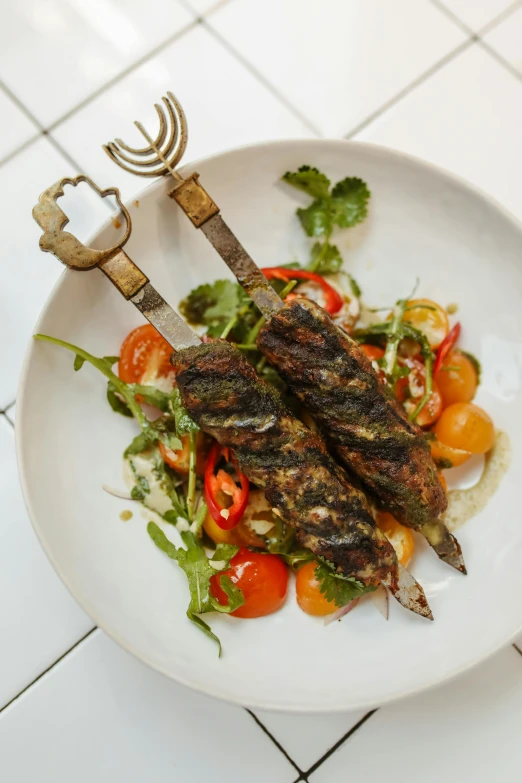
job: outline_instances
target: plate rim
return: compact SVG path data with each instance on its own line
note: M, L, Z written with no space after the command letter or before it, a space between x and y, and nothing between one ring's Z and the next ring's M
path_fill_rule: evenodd
M52 547L48 545L43 531L39 525L36 512L32 505L26 474L24 458L24 413L26 381L35 345L31 337L26 348L19 379L16 398L17 412L15 431L15 445L18 473L25 505L34 532L46 556L60 580L74 599L96 625L88 634L99 629L137 660L177 683L209 697L244 708L290 714L332 714L358 710L371 710L433 689L451 681L476 667L512 643L522 631L522 615L519 628L514 631L503 641L492 645L490 649L443 676L436 676L427 683L404 689L398 693L390 694L377 702L372 699L330 705L315 705L311 702L297 705L290 702L278 702L254 700L244 700L217 687L208 687L181 675L176 676L137 651L133 646L98 618L96 610L80 592L72 587L53 555ZM386 156L423 168L457 185L480 199L511 222L522 238L522 221L492 195L465 178L435 163L385 145L351 139L291 138L252 143L233 147L199 158L179 167L180 172L187 175L189 169L196 169L199 165L240 152L251 150L261 151L277 147L286 147L293 151L301 145L311 145L370 150L379 155ZM38 333L40 325L53 305L54 299L64 282L68 270L64 268L48 295L32 331ZM127 205L150 191L159 189L164 177L160 177L149 183L142 190L122 202ZM110 217L85 241L87 245L111 223ZM75 644L79 644L86 636L82 636Z

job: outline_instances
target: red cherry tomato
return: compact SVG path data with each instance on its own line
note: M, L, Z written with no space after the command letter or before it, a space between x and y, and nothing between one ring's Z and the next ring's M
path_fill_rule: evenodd
M358 347L360 347L361 351L365 354L370 361L375 361L384 357L384 350L377 346L369 344L362 344Z
M280 558L275 555L252 552L243 547L238 552L230 561L230 569L224 572L238 588L242 590L246 602L231 614L243 618L253 618L271 614L281 608L286 598L288 579L288 571L286 566ZM219 582L221 574L217 574L210 579L210 587L212 595L223 605L228 604L228 599Z
M126 383L134 383L142 385L153 385L158 378L165 378L171 375L174 381L174 372L170 359L173 352L172 348L152 325L146 324L135 329L126 337L121 346L118 370L119 377Z

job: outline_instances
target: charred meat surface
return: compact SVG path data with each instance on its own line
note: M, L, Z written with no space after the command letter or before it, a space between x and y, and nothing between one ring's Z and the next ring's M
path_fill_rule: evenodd
M447 501L431 456L429 445L421 429L408 420L404 410L384 384L356 342L332 322L331 318L317 304L302 298L294 298L270 318L259 334L258 347L278 370L292 391L311 413L343 463L351 469L400 522L426 534L432 529L422 527L437 519L447 507Z
M327 558L343 576L354 577L366 584L386 583L397 590L398 564L393 548L375 524L364 493L349 483L343 471L330 456L322 440L308 429L284 407L278 393L258 378L254 370L244 357L228 343L220 341L182 350L173 357L178 387L188 412L203 430L234 451L241 469L251 481L263 490L268 501L297 532L300 542L315 554Z

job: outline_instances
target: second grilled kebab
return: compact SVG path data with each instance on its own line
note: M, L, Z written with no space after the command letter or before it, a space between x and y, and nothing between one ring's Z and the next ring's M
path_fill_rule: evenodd
M409 421L402 407L382 380L356 342L334 323L329 315L315 303L303 298L294 298L269 317L258 338L258 347L278 370L291 390L310 412L342 462L357 475L399 522L422 533L440 558L466 574L460 545L439 517L447 508L447 500L436 470L425 435L415 423Z

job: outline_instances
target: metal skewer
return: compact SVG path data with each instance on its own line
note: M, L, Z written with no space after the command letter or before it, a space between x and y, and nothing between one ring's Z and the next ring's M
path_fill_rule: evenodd
M65 265L74 270L85 271L99 267L125 298L133 303L176 351L200 345L200 339L178 313L171 308L149 281L147 277L124 251L123 247L130 237L132 228L130 214L122 202L118 188L102 190L88 177L81 175L74 178L63 178L42 193L32 213L43 232L39 243L42 250L53 254ZM96 250L85 246L71 233L64 231L69 219L57 204L57 199L64 195L64 187L68 184L75 187L82 182L86 183L102 198L114 195L126 224L124 236L118 244L105 250ZM433 619L424 591L408 571L399 564L396 582L389 576L383 583L390 588L398 601L406 608L429 619Z
M160 122L159 133L154 141L139 121L134 123L148 143L149 147L133 149L118 139L103 146L104 150L117 165L129 172L145 177L170 175L174 179L175 185L168 195L177 202L196 228L202 231L264 316L268 318L281 309L284 303L221 216L219 208L199 182L199 175L194 173L185 178L175 169L182 157L187 141L187 122L182 107L170 91L162 98L165 109L155 103ZM434 535L425 536L442 560L461 572L467 573L460 546L454 537L446 529L443 522L433 523ZM166 143L167 129L170 124L170 132Z

